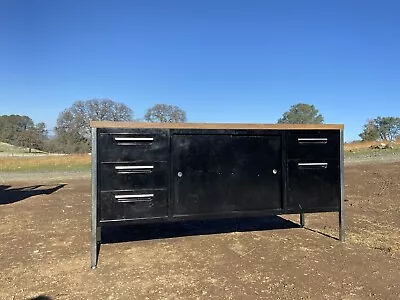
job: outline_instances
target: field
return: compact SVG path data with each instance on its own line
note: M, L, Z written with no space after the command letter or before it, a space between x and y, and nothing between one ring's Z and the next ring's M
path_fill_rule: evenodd
M384 161L396 161L400 160L400 141L396 141L398 142L384 143L390 146L388 149L373 149L377 146L381 144L380 142L357 142L347 143L344 145L345 153L345 159L349 162L366 162L366 161L378 163Z
M89 155L47 155L43 156L9 157L0 157L0 172L26 172L49 171L90 171L91 160Z
M56 172L30 172L38 168L30 158L23 158L23 165L13 160L10 166L19 166L26 171L12 172L13 167L8 167L9 172L0 172L0 299L28 299L45 295L52 299L400 299L400 294L400 163L346 163L345 172L346 187L347 241L341 244L337 239L337 214L327 213L307 215L305 229L297 227L298 216L180 223L165 225L144 225L132 227L110 228L104 231L98 270L90 270L90 191L89 156L60 158L54 161ZM86 172L64 172L63 168L72 164L71 160L79 161L78 165L85 166Z

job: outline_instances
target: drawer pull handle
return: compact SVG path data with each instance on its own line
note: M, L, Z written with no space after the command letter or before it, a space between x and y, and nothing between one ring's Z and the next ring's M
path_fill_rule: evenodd
M328 163L298 163L298 167L300 168L309 169L327 169L328 165Z
M128 203L131 202L142 202L151 201L151 197L152 199L154 196L154 194L138 194L134 195L132 194L130 195L116 195L114 196L117 201L120 202Z
M142 138L126 137L115 137L115 141L120 142L137 141L135 142L140 141L152 141L155 139L153 138Z
M137 174L150 173L153 171L154 167L155 166L115 166L115 170L117 171L117 174Z
M115 195L115 199L134 198L149 198L154 197L154 194L131 194L129 195Z
M115 166L115 169L118 170L133 170L148 169L152 169L155 167L153 166Z
M328 138L298 138L299 145L300 144L327 144L328 140Z

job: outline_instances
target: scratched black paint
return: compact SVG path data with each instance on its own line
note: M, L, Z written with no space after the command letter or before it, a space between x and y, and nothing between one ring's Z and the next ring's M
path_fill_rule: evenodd
M233 130L149 129L109 129L98 129L98 169L99 221L104 224L121 224L129 222L151 222L159 220L170 221L185 219L276 214L327 211L338 211L340 200L340 173L339 162L340 130ZM152 170L137 170L130 172L118 172L115 166L153 166ZM116 195L131 195L134 194L154 194L146 199L115 199ZM121 140L117 141L114 137L153 138L153 141ZM298 163L327 163L327 167L300 167ZM326 138L328 142L313 142L312 139ZM299 142L299 138L311 139L311 142Z

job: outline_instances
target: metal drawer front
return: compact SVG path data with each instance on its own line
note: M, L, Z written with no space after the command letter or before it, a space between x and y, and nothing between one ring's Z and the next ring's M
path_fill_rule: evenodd
M340 199L340 183L339 160L326 160L322 162L318 162L299 160L289 160L288 169L288 195L287 202L288 208L300 211L310 209L318 209L338 207Z
M163 217L167 216L168 205L167 200L167 190L144 189L130 190L103 192L100 193L100 201L101 221L111 221L148 218L157 217Z
M102 191L127 189L146 188L166 188L168 184L168 164L165 162L120 162L118 163L102 163L100 167L100 186Z
M324 159L339 159L340 133L339 131L329 130L319 131L295 131L289 132L287 139L287 151L289 159L313 159L317 160Z
M99 134L99 153L101 161L117 162L141 160L156 161L166 161L168 158L168 141L167 132L158 130L156 131L142 131L138 132L126 131L122 131L104 132Z

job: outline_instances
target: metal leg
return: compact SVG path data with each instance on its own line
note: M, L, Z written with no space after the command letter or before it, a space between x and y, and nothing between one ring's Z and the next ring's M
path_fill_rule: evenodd
M304 227L305 225L305 215L302 211L300 214L300 227Z
M340 199L339 220L339 240L343 242L345 241L345 223L344 202L344 137L343 130L341 130L341 135L340 156L340 176L341 192Z
M96 227L93 232L93 228L92 227L92 231L91 250L91 268L94 269L95 269L97 265L98 253L98 248L100 245L98 241L97 240L98 231L97 230L98 228Z
M346 234L345 232L344 217L342 209L339 213L339 240L342 242L346 241L345 240Z
M91 268L95 269L97 265L98 255L98 250L100 245L101 235L101 231L99 226L98 228L97 209L97 129L92 127L92 188L92 202L91 209L92 207L91 216Z
M91 251L91 268L94 269L97 267L98 255L101 243L101 227L96 226L92 232Z

